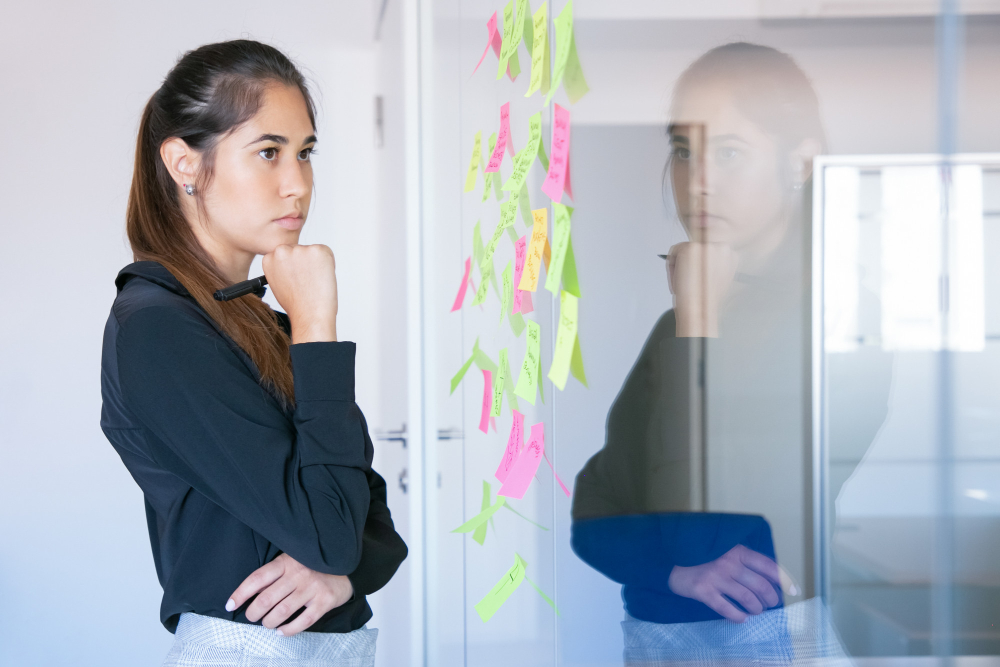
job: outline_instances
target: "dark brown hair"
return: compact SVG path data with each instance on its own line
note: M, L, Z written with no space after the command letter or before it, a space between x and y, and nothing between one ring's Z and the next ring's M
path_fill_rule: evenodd
M290 340L279 325L275 312L261 299L251 296L227 302L216 302L211 294L228 283L206 251L201 247L181 210L177 188L160 155L161 144L170 138L179 138L201 153L201 170L195 183L198 199L212 180L215 150L218 140L253 117L259 109L268 85L278 84L298 87L305 100L310 120L315 130L315 108L303 76L286 56L273 47L251 40L235 40L202 46L183 55L148 102L143 112L138 134L133 178L126 213L128 239L135 259L157 261L169 270L227 335L248 354L257 367L261 384L286 405L294 403L293 381L289 353Z

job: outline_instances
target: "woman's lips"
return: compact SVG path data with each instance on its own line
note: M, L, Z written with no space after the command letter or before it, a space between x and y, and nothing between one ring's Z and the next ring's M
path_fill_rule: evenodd
M299 230L302 226L304 222L304 218L300 217L285 217L274 220L275 223L284 228L293 231Z

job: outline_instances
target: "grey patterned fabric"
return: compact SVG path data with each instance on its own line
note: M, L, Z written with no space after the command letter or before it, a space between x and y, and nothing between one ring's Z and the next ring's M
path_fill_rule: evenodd
M181 614L175 635L175 641L161 667L373 667L378 630L363 627L347 634L303 632L291 637L281 637L273 630L261 626L234 622L187 612Z
M853 665L842 647L831 622L829 610L818 597L750 617L742 624L721 620L692 623L660 624L638 620L626 613L622 625L624 636L624 662L627 667L652 667L662 665L681 666L737 666L748 665L849 667Z

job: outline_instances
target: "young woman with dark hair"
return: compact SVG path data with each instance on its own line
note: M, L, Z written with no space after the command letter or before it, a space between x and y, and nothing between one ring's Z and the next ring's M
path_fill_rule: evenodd
M317 139L313 103L302 75L281 52L257 41L239 40L203 46L182 56L146 105L139 128L133 181L127 208L127 234L136 260L117 275L118 292L105 330L102 367L102 428L143 492L156 571L164 591L159 620L178 637L164 665L310 664L373 665L377 631L366 627L373 614L364 597L385 585L407 554L386 506L385 482L371 467L373 448L366 422L354 399L355 343L337 341L337 289L334 254L324 245L300 246L297 241L309 210L313 184L311 159ZM247 279L251 261L261 254L268 283L286 313L275 312L256 294L223 303L212 299L215 289Z

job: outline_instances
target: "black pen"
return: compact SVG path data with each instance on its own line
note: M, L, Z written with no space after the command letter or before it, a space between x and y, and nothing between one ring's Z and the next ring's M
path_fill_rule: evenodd
M259 291L268 284L265 275L260 277L240 282L218 290L213 295L216 301L227 301L255 292Z

